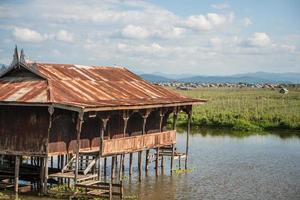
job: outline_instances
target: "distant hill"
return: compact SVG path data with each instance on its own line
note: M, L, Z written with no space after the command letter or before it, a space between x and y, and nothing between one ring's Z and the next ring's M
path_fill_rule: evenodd
M141 77L145 80L152 82L166 82L171 81L173 80L162 76L151 74L141 74L140 77Z
M190 82L215 83L241 83L239 82L248 83L295 83L300 84L300 73L277 73L259 72L255 72L257 73L235 74L237 75L223 76L194 76L181 78L177 78L181 75L167 75L167 77L155 74L141 74L140 76L146 80L153 82L165 82L169 81ZM182 75L182 76L186 76L187 75Z

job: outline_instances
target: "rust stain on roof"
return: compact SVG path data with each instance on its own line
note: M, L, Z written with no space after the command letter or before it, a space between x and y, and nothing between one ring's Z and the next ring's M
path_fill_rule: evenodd
M64 64L51 64L36 63L28 65L14 73L7 73L0 78L0 102L17 102L54 103L72 105L76 107L88 108L106 107L129 106L156 105L178 103L200 103L205 101L203 100L191 99L169 90L160 86L154 85L142 79L138 76L123 67L110 67L88 66ZM30 77L27 72L27 76L22 77L22 73L25 71L27 66L31 73L36 73L40 78L34 76Z

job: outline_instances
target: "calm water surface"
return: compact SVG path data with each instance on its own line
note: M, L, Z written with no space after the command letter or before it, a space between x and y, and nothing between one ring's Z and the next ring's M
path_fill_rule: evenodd
M176 173L171 176L169 170L169 160L165 161L166 166L163 175L160 170L160 176L156 177L154 173L154 162L150 164L149 173L147 177L144 176L141 183L138 182L136 176L126 177L125 186L125 190L126 196L137 195L139 199L151 200L168 199L271 199L300 199L300 138L293 136L283 138L273 134L242 137L222 136L211 136L215 133L206 134L202 133L190 135L190 147L189 166L192 170L191 172L179 174ZM177 134L178 150L184 150L185 140L185 134ZM22 199L41 199L36 197L23 196ZM133 169L136 175L137 166ZM175 161L175 166L177 165L177 161Z

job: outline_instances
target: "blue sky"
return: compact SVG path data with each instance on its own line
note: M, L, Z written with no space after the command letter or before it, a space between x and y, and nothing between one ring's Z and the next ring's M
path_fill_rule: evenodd
M13 1L0 0L0 63L10 64L13 50L15 44L24 49L27 57L33 61L56 63L72 63L76 64L109 66L120 65L135 71L148 73L157 72L182 74L221 75L261 71L272 72L300 72L300 1L282 0L223 1L193 0L138 1L90 0L86 1L80 0L57 0L47 1L35 0Z

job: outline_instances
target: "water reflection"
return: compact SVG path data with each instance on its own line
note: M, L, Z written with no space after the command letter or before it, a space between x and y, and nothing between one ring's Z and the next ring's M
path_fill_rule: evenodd
M228 129L221 129L203 128L191 127L191 133L192 135L196 134L200 134L203 136L208 136L206 135L213 136L224 136L235 137L240 138L247 137L255 135L275 135L283 139L294 137L300 138L300 130L274 130L261 132L241 131L236 131ZM185 133L185 129L182 127L178 127L178 133Z

